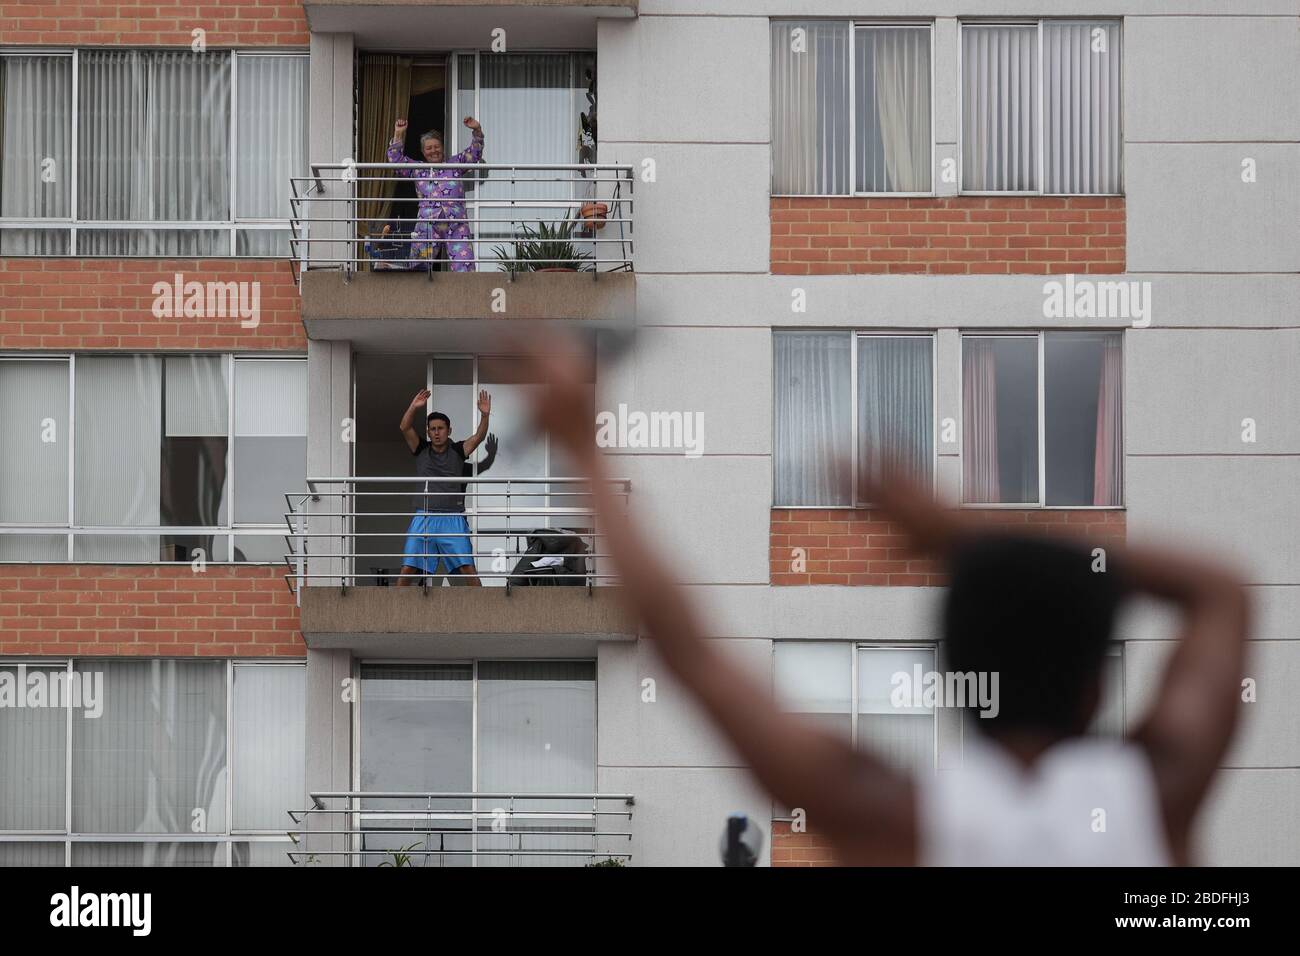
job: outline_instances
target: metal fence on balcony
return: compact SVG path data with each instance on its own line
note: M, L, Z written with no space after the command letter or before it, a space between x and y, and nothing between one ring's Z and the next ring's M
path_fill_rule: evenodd
M441 585L444 576L450 584L464 584L464 574L448 572L447 556L472 562L483 584L530 586L593 586L614 578L607 554L602 553L603 530L597 526L591 504L591 484L587 479L556 477L417 478L384 476L307 478L307 492L286 493L286 580L296 593L304 584L389 586L397 584L404 565L420 571L408 583ZM440 535L407 535L413 517L463 497L468 540L449 548ZM631 485L627 478L608 482L625 509Z
M443 257L444 267L462 271L502 271L510 274L535 271L580 271L595 274L632 269L633 166L612 164L315 163L310 176L291 177L291 251L298 265L294 276L311 269L342 270L346 278L357 272L420 271L432 276ZM414 199L391 196L392 184L411 181L398 173L422 170L462 170L465 198ZM452 227L467 226L470 258L455 263L446 255L449 242L441 239ZM427 221L429 212L441 224L435 231Z
M373 866L552 866L613 865L630 860L631 828L634 800L632 794L340 791L310 793L311 806L289 813L297 829L287 831L294 848L287 852L292 863Z

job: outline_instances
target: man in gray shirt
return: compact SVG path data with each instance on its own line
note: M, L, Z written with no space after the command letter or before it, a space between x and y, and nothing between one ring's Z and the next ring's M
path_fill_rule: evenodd
M448 571L465 575L470 585L481 585L476 572L467 522L464 513L465 483L440 481L425 483L425 494L417 495L415 503L416 512L408 529L398 586L409 585L411 575L436 573L440 559ZM478 402L480 418L476 432L463 441L451 441L451 420L441 412L429 413L425 421L425 438L416 431L415 423L426 406L431 393L421 388L402 417L400 429L416 461L416 475L434 478L460 478L464 476L466 462L488 433L491 399L487 390L480 390Z

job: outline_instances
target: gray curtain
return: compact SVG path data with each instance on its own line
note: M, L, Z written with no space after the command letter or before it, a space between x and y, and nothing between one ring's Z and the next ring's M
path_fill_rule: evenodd
M217 221L230 219L230 54L223 52L194 53L186 51L88 50L81 54L79 67L78 214L83 221ZM215 231L87 230L78 232L78 252L90 255L212 255L229 253L227 234Z
M962 189L976 191L1026 191L1038 189L1038 58L1036 25L963 25L962 30Z
M1120 108L1121 31L1119 21L1045 21L1043 29L1045 141L1045 191L1051 193L1081 194L1121 192L1122 180Z
M933 408L932 341L929 337L904 337L860 336L858 340L858 447L860 474L879 478L884 465L899 467L919 481L930 482L933 469Z
M71 56L6 55L0 62L0 216L20 218L70 217L72 61ZM69 232L64 229L0 229L0 253L18 255L59 255L68 252Z
M851 341L849 333L829 332L774 332L775 459L774 464L775 505L852 505L854 492L851 486Z
M772 86L772 194L845 194L850 191L849 158L849 22L797 21L773 21L771 25Z

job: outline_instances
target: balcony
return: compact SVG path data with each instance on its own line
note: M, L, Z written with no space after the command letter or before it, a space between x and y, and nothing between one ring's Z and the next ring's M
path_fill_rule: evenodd
M496 29L506 29L511 49L563 49L580 42L594 45L597 19L633 18L638 14L639 0L303 0L309 28L314 33L351 33L359 43L377 48L410 48L413 40L435 39L448 48L475 48Z
M415 867L620 865L630 860L632 808L635 802L632 794L338 791L310 793L311 807L289 813L298 828L288 832L295 848L288 853L292 863L306 865L410 866Z
M472 478L348 477L307 479L307 493L287 493L286 580L300 605L301 629L309 648L345 648L402 657L429 651L427 636L436 635L439 656L594 654L598 641L635 639L635 626L619 605L615 581L590 504L589 482L575 478ZM418 542L421 552L407 552L407 530L419 504L464 494L469 550L443 555L471 562L477 574L448 573L445 559L434 555L435 545ZM631 483L621 478L612 482L625 507ZM420 573L401 576L405 564L421 568Z
M429 319L478 319L491 324L525 319L552 319L615 323L631 322L635 311L633 263L633 169L629 165L595 164L317 163L309 176L291 178L291 258L301 291L303 322L312 338L344 338L365 343L387 332L401 338ZM425 169L464 171L464 215L443 220L468 227L471 258L455 263L460 271L447 271L444 244L426 242L416 231L417 203L386 196L403 179L398 172Z

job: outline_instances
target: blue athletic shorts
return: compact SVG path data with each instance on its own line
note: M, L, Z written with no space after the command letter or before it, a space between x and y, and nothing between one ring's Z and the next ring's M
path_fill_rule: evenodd
M455 571L464 566L473 564L473 559L467 556L473 551L469 536L469 528L464 514L436 513L418 511L411 521L404 547L403 565L413 567L430 574L436 573L440 558L448 571Z

